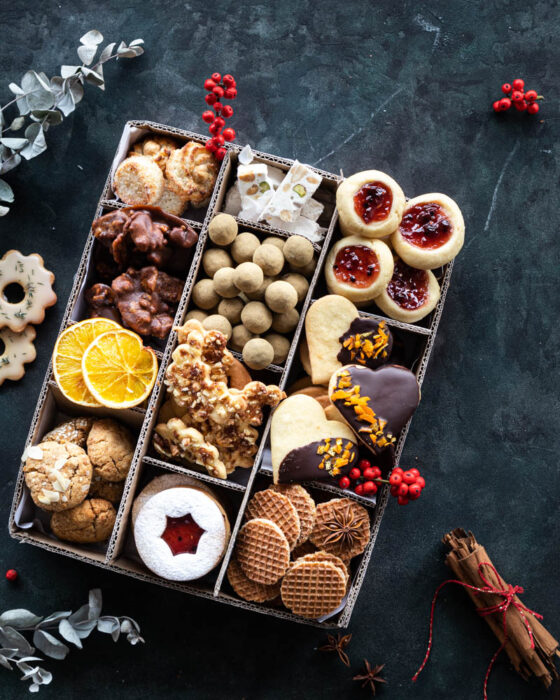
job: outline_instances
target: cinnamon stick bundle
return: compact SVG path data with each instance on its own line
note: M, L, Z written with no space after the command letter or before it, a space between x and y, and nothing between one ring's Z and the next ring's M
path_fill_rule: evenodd
M521 611L512 604L506 610L506 634L504 634L503 611L484 615L484 618L501 644L506 642L504 648L517 672L525 679L535 675L548 688L553 680L560 677L553 661L555 655L560 655L558 651L559 644L534 615L526 610ZM446 562L458 580L476 587L483 587L487 585L479 574L479 564L483 562L493 565L484 547L477 542L473 534L457 528L443 537L443 542L451 548L446 557ZM481 593L465 588L477 609L487 608L501 603L504 598L493 593ZM507 589L508 585L494 569L484 565L482 572L491 585L501 589ZM534 643L534 650L531 646L531 638L522 616L524 615L531 629ZM513 601L521 603L519 597L515 594Z

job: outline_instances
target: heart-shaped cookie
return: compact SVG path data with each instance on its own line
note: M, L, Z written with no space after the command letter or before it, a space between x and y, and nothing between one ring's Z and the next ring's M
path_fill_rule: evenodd
M415 375L408 369L399 365L386 365L374 370L358 365L345 365L333 375L329 385L329 396L334 405L354 432L368 448L376 454L380 454L395 443L399 433L413 414L420 400L420 389Z
M303 394L295 394L282 401L273 414L271 425L271 456L275 483L279 482L324 479L331 477L338 477L348 472L358 458L357 440L347 425L339 421L327 420L323 408L314 398Z

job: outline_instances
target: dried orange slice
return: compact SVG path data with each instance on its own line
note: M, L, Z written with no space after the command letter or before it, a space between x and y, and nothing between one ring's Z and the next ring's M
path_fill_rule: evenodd
M153 350L144 346L141 337L129 330L120 329L110 330L94 339L85 352L82 359L82 373L87 387L97 401L106 407L122 409L138 405L148 397L156 379L158 368L157 358Z
M100 404L92 395L84 382L82 372L82 359L86 350L94 339L107 331L120 328L116 322L103 318L91 318L70 326L62 332L57 341L53 353L52 360L54 377L60 389L66 398L77 404L84 406L99 406Z

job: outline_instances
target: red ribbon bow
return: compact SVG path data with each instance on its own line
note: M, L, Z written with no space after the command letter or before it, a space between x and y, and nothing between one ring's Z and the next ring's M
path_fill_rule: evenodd
M528 608L519 601L514 600L516 595L525 592L522 587L509 584L505 587L500 588L492 584L482 572L483 567L489 567L499 582L501 578L494 566L488 562L481 562L478 566L478 573L485 586L477 587L458 580L448 579L438 586L434 595L431 607L429 633L429 639L426 654L421 665L411 680L415 682L428 661L431 651L433 639L433 626L435 605L439 594L442 588L449 583L454 583L474 591L478 594L490 594L501 596L503 600L497 604L477 609L478 614L485 616L497 613L502 613L504 640L490 661L484 680L483 693L484 700L487 700L487 686L489 677L495 661L506 645L509 640L509 634L506 617L511 604L519 611L530 639L531 649L535 648L531 626L525 614L527 612L539 619L543 619L541 615Z

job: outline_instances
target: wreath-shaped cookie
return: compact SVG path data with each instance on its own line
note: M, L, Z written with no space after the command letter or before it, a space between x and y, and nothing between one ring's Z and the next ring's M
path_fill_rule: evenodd
M0 386L7 379L14 381L22 378L25 372L24 364L34 361L36 355L36 351L33 342L36 336L36 332L33 326L27 326L23 331L16 333L5 327L0 330L0 344L3 344L3 351L0 357Z

